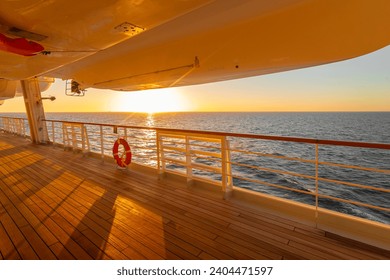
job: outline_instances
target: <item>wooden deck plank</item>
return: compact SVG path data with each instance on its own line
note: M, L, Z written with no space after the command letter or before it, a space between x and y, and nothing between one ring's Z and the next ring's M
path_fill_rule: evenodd
M13 260L17 260L21 259L21 258L17 250L6 232L2 224L0 222L0 250L1 254L4 259Z
M38 255L39 259L54 259L56 258L52 251L51 251L49 246L43 241L37 233L34 228L29 225L20 228L21 231L30 245L36 253Z
M121 171L116 169L114 163L106 162L56 148L30 144L24 139L1 133L0 144L0 259L56 259L247 259L388 259L390 252L344 240L320 230L248 207L189 189L169 180L157 180L157 177L130 170Z
M64 238L64 234L59 228L58 224L64 225L63 221L60 223L56 223L49 217L45 214L51 212L44 212L36 205L29 205L30 211L27 210L24 205L18 205L18 208L24 212L30 223L38 232L40 237L42 237L48 247L58 242L56 237L51 233L52 232L55 232L56 235L59 235L61 240L67 240L68 236ZM25 236L27 235L31 240L31 244L37 247L36 250L41 254L40 258L45 259L53 259L54 257L44 248L40 248L37 246L42 246L42 244L36 235L27 228L25 231ZM90 257L83 253L83 249L75 244L71 245L72 249L70 250L73 252L77 252L77 258L89 259ZM40 215L41 219L37 219L35 215ZM42 202L39 206L43 207L45 206ZM22 229L26 229L26 226L23 226ZM63 253L57 257L65 255ZM47 229L51 229L50 233ZM34 215L30 212L33 211ZM72 226L72 232L74 229ZM49 211L47 208L45 210Z
M62 228L57 224L64 225L64 223L56 223L50 218L46 215L54 209L48 208L42 200L38 200L36 204L29 204L29 207L34 214L36 214L31 216L31 212L26 215L33 226L38 229L40 236L49 237L52 241L47 241L46 245L50 247L52 244L56 243L56 239L52 239L52 236L46 232L42 232L42 229L46 227L50 229L57 236L64 242L68 240L70 235L68 235L59 229ZM87 254L84 251L79 245L71 241L66 245L70 252L73 252L77 258L86 259L92 258ZM69 260L68 254L61 253L56 256L59 258L64 257ZM47 255L42 255L41 258L48 259L53 259L54 257L49 254ZM39 244L39 241L34 241L33 243L35 246L35 243ZM38 222L35 216L36 215L39 215ZM23 210L24 206L18 207ZM45 212L42 212L42 208ZM74 229L72 227L72 232Z
M62 243L58 242L50 246L50 248L55 255L56 255L57 259L62 260L74 260L75 258L65 247Z
M65 220L61 218L59 220L60 214L52 214L46 221L45 219L45 224L51 231L61 243L55 246L59 248L63 247L66 252L60 251L55 254L61 260L65 255L68 260L68 253L70 253L74 258L79 259L92 259L93 257L88 254L86 249L76 242L72 237L72 236L78 229L74 227L67 228Z
M35 204L30 198L26 197L24 193L19 191L15 188L13 189L15 195L10 194L10 192L7 192L8 196L12 201L15 206L19 211L21 215L23 215L30 225L36 230L38 234L48 246L58 242L54 235L50 232L44 224L44 220L46 219L46 215L40 212L36 207L34 208Z
M211 255L216 255L217 251L220 250L225 254L229 256L229 258L236 259L250 259L249 255L244 254L237 250L233 250L229 247L222 243L219 243L215 240L205 238L201 238L197 235L185 235L184 232L179 229L168 226L165 229L166 232L164 233L168 238L170 240L169 236L172 236L176 238L176 240L180 240L183 242L191 244L198 252L198 256L202 252L206 252ZM185 239L185 241L181 239Z
M2 215L1 219L0 221L8 235L22 259L28 259L30 260L39 259L38 255L35 252L19 228L14 222L11 217L7 214Z

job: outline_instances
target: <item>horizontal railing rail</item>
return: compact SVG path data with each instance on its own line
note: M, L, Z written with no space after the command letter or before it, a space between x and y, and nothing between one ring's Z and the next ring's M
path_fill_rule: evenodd
M124 138L132 146L133 162L155 168L159 174L172 173L184 175L189 183L199 179L220 187L227 197L238 187L295 201L313 206L315 210L328 209L390 224L390 144L330 140L223 132L203 131L152 127L148 126L117 125L100 123L46 120L46 124L50 141L54 146L58 145L88 153L98 154L104 159L108 156L112 156L112 145L118 137ZM0 128L4 131L24 136L30 135L26 119L19 118L0 117Z

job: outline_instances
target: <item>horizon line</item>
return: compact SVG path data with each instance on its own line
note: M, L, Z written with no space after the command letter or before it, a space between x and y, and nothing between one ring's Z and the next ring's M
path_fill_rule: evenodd
M174 111L152 112L144 112L122 111L47 111L44 113L127 113L148 114L153 114L176 113L390 113L390 110L385 111L383 110L372 110L362 111L357 111ZM26 113L26 111L3 112L0 111L1 114L10 113Z

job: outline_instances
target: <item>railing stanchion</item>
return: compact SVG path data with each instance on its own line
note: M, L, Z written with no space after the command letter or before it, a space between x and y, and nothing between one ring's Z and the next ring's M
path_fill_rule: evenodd
M157 157L157 166L156 164L157 169L157 173L159 176L160 172L160 155L159 140L159 135L157 130L154 132L156 133L156 137L155 142L156 140Z
M22 129L23 137L26 137L26 132L23 118L22 121Z
M68 138L67 136L67 132L66 128L64 124L64 122L62 122L62 132L63 144L63 148L66 149L66 148L69 144L69 143L67 139Z
M185 137L185 144L186 162L186 173L187 185L190 186L193 184L193 180L192 165L191 151L190 142L190 138L187 134Z
M86 152L85 151L85 140L86 142L84 131L84 124L81 124L80 130L81 134L81 138L82 144L81 142L82 148L82 153Z
M53 148L55 145L55 134L54 121L51 121L52 134L52 138Z
M318 214L319 200L319 144L315 144L315 219L317 225Z
M100 129L100 141L101 155L103 162L104 160L104 144L103 129L102 125L99 125Z
M164 176L165 170L165 164L163 152L162 138L158 130L156 130L156 142L157 148L157 169L158 177L161 178Z
M226 139L226 137L222 137L221 140L221 151L222 163L221 161L222 167L222 190L224 195L224 199L229 199L232 193L232 188L231 167L231 163L229 147L228 142Z

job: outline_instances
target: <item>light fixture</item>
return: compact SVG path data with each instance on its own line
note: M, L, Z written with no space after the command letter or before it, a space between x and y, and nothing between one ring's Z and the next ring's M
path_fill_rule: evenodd
M48 100L52 101L56 100L56 97L54 96L50 96L46 97L41 97L41 100Z

